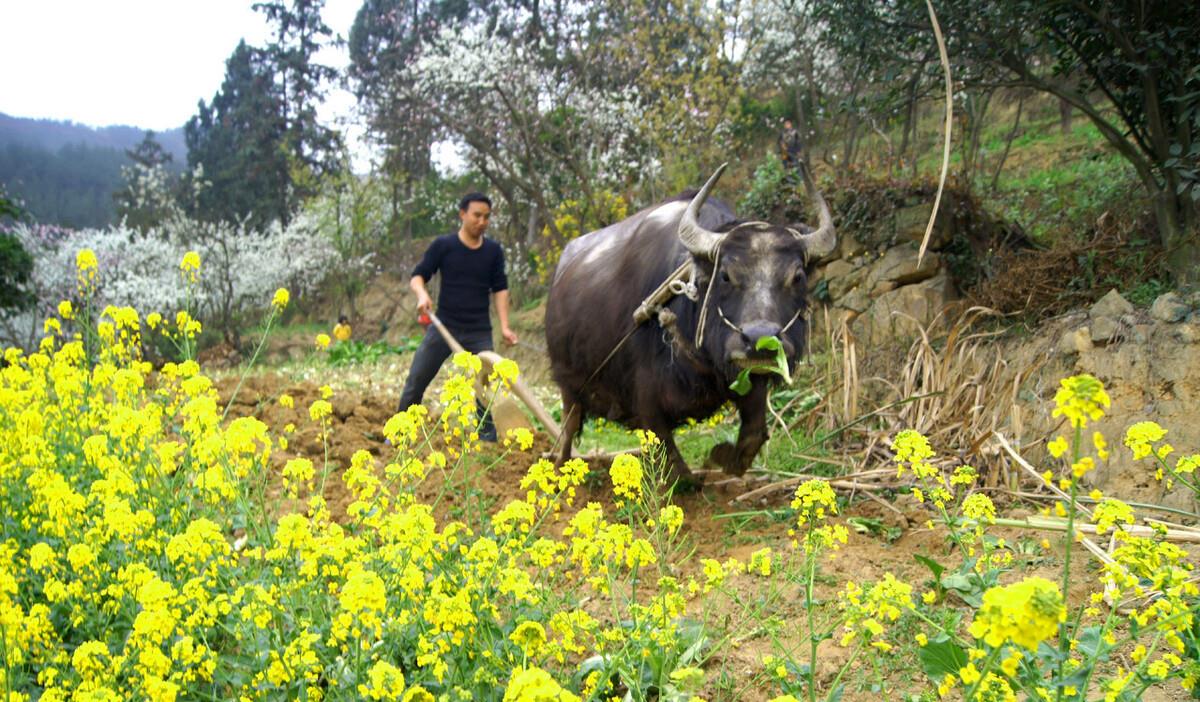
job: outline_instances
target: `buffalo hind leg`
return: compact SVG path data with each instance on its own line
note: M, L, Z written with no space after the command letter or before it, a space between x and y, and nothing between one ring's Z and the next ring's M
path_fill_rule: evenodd
M562 390L562 400L563 416L560 435L557 440L558 456L556 460L559 467L571 458L572 446L581 429L583 418L583 409L576 396L567 390Z
M749 469L767 437L766 415L767 411L766 405L769 386L767 382L754 382L750 391L744 396L737 399L736 403L741 421L736 445L726 442L715 445L710 452L708 462L719 466L725 473L736 476L742 476Z

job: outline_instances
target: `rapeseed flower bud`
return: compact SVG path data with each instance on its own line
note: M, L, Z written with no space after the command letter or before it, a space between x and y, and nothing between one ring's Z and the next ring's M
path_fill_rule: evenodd
M1112 498L1108 498L1099 503L1094 510L1093 518L1098 534L1104 534L1118 524L1134 524L1134 516L1132 508L1122 501Z

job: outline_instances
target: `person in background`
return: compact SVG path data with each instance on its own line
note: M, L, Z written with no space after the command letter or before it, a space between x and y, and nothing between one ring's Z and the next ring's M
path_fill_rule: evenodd
M485 237L491 214L491 201L485 194L475 192L464 196L459 203L460 228L457 232L441 236L434 240L413 272L409 285L416 297L418 313L428 316L433 310L433 303L426 286L435 274L442 273L436 316L455 339L467 350L473 353L493 349L493 333L489 311L489 297L493 301L503 340L510 345L517 344L518 336L509 326L509 296L503 251L499 243ZM435 325L430 325L416 352L399 401L399 411L421 402L425 391L452 352ZM480 419L480 439L496 441L496 431L489 414L478 408Z
M803 167L803 155L804 147L802 138L790 119L784 119L783 128L778 140L778 147L785 171L789 175Z
M348 319L345 315L339 316L337 325L333 328L333 337L339 342L345 342L349 341L352 335L352 329Z

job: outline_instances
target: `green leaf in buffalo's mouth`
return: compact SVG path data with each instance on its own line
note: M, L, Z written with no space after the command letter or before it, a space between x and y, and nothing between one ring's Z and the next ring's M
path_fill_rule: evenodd
M742 368L733 383L729 386L731 390L739 395L745 395L751 388L750 374L762 374L773 373L781 376L788 385L792 382L787 358L781 341L777 336L759 338L754 346L757 351L775 351L774 359L765 358L760 360L747 359L739 362Z

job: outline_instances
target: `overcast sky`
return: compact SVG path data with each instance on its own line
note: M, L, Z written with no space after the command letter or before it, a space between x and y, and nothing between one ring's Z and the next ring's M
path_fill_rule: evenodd
M242 38L255 45L264 45L268 32L265 15L250 8L254 0L0 0L0 111L14 116L68 120L93 126L124 124L159 131L183 125L195 112L199 99L210 100L224 78L225 61ZM322 18L335 33L346 38L362 0L326 0ZM320 116L330 126L352 119L353 97L343 91L331 91ZM324 51L319 59L340 69L349 62L345 49ZM359 146L356 171L364 154Z

